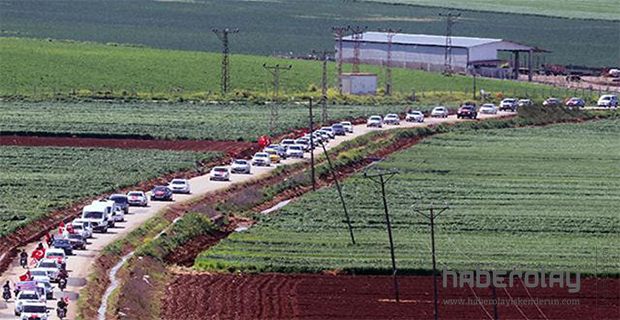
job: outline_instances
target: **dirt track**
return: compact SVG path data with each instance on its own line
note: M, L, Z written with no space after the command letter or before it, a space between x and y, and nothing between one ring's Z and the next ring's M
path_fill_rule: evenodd
M303 275L269 274L244 275L222 274L199 274L195 275L178 275L170 282L163 299L162 318L167 319L374 319L431 319L433 314L432 276L400 276L401 303L395 303L393 296L392 278L387 276ZM497 289L497 298L507 301L512 297L516 301L532 297L539 300L538 308L532 304L504 305L497 306L500 319L546 319L599 319L618 319L620 315L620 279L599 279L597 285L595 279L582 279L581 292L573 294L567 293L566 289L525 289L518 281L513 288L507 289L510 296L501 289ZM494 313L491 304L478 304L475 298L492 299L491 289L475 289L475 295L469 287L443 290L439 277L441 319L488 319ZM551 299L578 299L579 305L542 305L542 301L551 301ZM466 299L453 304L447 299Z

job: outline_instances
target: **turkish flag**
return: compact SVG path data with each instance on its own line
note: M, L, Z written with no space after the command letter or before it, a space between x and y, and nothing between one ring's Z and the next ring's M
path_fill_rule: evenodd
M42 259L44 255L44 250L36 250L32 253L31 257L38 260Z
M259 146L262 148L263 148L271 144L271 140L270 139L268 136L262 135L264 136L259 137L258 142Z

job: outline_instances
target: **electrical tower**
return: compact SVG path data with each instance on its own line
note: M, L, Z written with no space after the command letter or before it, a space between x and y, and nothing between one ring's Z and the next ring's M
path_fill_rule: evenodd
M213 28L212 30L217 36L222 43L221 82L221 92L223 96L228 92L229 88L230 75L229 74L229 39L228 35L231 34L237 33L240 31L237 29L233 29L227 28L221 29Z
M353 27L349 30L352 32L352 40L354 41L353 46L354 44L354 55L352 69L352 73L359 73L360 57L360 53L361 41L363 38L363 34L367 29L369 27L363 26L365 27L355 26L357 27Z
M282 66L278 64L270 66L266 64L263 64L263 67L271 73L273 77L273 100L271 106L270 131L271 134L273 134L278 121L278 111L277 100L279 92L280 74L284 71L290 70L292 67L292 65Z
M345 27L332 27L332 32L336 38L338 47L337 70L337 82L338 86L339 94L342 94L342 80L343 48L343 44L342 40L350 28L349 26Z
M386 80L385 95L391 95L392 91L392 72L391 68L392 62L392 51L393 37L402 30L400 29L395 29L389 28L387 29L379 29L380 32L385 32L387 35L388 44L386 64Z
M313 50L313 54L317 55L318 59L322 61L322 74L321 87L322 91L321 104L321 122L323 126L327 125L328 120L327 101L328 78L327 77L327 64L329 60L329 56L335 53L334 51L325 50L319 51Z
M458 18L462 14L458 13L456 14L450 12L446 14L439 13L439 15L446 18L446 41L445 45L444 66L444 74L449 75L453 74L452 65L452 28Z

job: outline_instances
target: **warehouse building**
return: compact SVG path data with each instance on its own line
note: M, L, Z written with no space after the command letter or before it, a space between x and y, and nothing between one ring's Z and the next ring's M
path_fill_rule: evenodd
M419 69L430 71L443 71L445 67L446 37L437 35L407 34L398 33L393 35L391 44L387 33L381 32L364 32L355 38L350 35L342 38L342 43L336 43L336 51L342 45L342 59L344 63L353 63L355 59L355 47L357 42L359 46L359 54L358 59L360 64L386 65L388 49L391 46L391 66L396 67ZM532 53L548 52L545 50L509 41L498 39L452 36L451 41L451 66L453 71L463 73L474 73L478 75L501 78L516 78L521 65L525 66L531 81L532 69ZM509 69L501 66L507 62L499 59L499 52L509 52L511 56L509 63Z

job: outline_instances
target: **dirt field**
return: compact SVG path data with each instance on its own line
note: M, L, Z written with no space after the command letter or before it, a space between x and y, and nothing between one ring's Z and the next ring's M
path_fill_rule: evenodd
M0 136L0 145L33 146L81 147L113 148L132 149L153 149L164 150L187 151L219 151L234 155L246 150L254 148L256 144L248 142L224 141L184 140L152 140L130 139L111 139L89 138L67 137L19 136Z
M181 274L172 279L164 295L162 317L166 319L377 319L432 319L433 313L432 276L400 276L401 303L394 303L392 278L387 276L302 275L268 274L244 275L222 274ZM498 306L499 319L618 319L620 315L620 280L614 279L582 279L580 293L569 294L566 289L526 289L520 284L507 290L497 289L497 299L531 299L539 299L538 306L526 303ZM491 303L481 305L472 299L492 299L491 289L478 289L472 290L468 287L442 290L440 277L440 319L493 319L493 309ZM542 305L543 301L551 301L551 299L577 299L578 305ZM459 303L450 304L451 299L466 299Z

